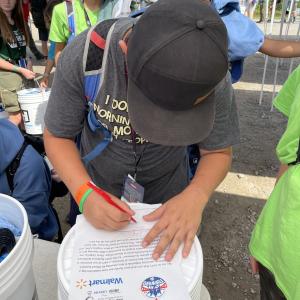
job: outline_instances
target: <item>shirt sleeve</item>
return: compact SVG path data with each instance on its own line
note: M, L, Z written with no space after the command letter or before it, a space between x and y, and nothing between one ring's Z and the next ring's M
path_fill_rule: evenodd
M237 109L236 105L234 92L232 87L230 77L229 72L223 82L217 88L215 92L216 109L215 114L215 119L212 131L207 138L198 144L201 149L210 151L215 150L226 148L234 145L239 143L240 135L238 117Z
M279 159L283 164L287 164L292 163L296 161L299 149L300 125L299 119L300 121L300 83L298 80L298 86L295 91L295 97L289 111L288 122L287 127L278 144L276 148L276 152Z
M289 116L290 112L290 109L294 100L296 91L298 90L298 87L300 83L300 66L298 66L288 78L279 92L275 99L274 98L273 104L278 110L284 114L284 115Z
M228 35L228 49L229 61L233 61L242 59L254 54L259 50L264 42L264 34L253 21L239 12L239 11L234 10L229 14L221 17L226 27Z
M63 1L63 3L56 5L53 10L51 21L50 31L49 36L49 40L56 42L65 43L68 41L69 33L67 16L66 11L65 4Z
M54 61L55 57L55 42L54 42L50 40L49 43L50 41L50 46L48 52L48 60Z
M84 94L82 62L83 58L83 53L86 37L86 32L76 37L72 43L65 48L60 57L56 70L48 104L45 116L45 124L47 128L54 136L66 138L75 138L82 130L86 114L87 105Z

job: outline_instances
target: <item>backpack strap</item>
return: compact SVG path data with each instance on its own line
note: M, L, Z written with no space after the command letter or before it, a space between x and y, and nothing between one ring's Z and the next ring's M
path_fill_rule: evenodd
M68 39L67 43L69 43L75 38L76 34L75 22L75 18L73 4L72 0L67 0L65 1L66 9L67 19L68 23L68 27L70 34L69 38Z
M25 150L28 145L28 143L24 138L24 141L20 149L10 164L6 169L6 173L9 186L11 192L13 192L14 186L14 184L13 183L15 174L20 164L23 154Z
M111 36L116 24L117 19L110 19L99 23L90 29L87 35L83 56L84 89L85 96L87 103L88 110L87 115L87 122L92 132L101 131L103 139L92 151L82 158L82 159L86 164L102 153L102 152L112 140L112 134L96 117L94 109L94 103L100 90L102 83L102 76L105 72L106 63L109 50ZM136 17L143 13L143 11L135 16Z
M135 10L130 13L129 16L129 17L136 18L140 16L145 12L148 7L144 7L142 8L138 9L140 10Z
M83 56L84 86L85 99L86 99L88 108L87 119L88 124L91 131L96 132L97 130L102 132L103 140L89 153L83 157L83 161L87 163L91 161L103 151L112 140L112 135L110 131L101 124L95 116L94 107L94 103L101 86L101 78L106 61L111 34L113 30L116 19L110 19L102 22L91 28L88 33ZM105 42L107 38L108 42Z

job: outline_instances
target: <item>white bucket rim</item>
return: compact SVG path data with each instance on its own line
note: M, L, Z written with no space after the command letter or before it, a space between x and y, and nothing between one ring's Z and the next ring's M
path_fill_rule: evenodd
M39 88L30 88L28 89L23 89L17 92L17 95L23 97L33 97L31 96L36 95L42 93L42 90ZM48 88L43 91L46 94L50 93L51 89Z
M199 278L203 271L203 253L201 245L199 240L197 236L195 236L193 246L194 247L196 248L196 253L199 254L200 257L202 257L202 270L199 268L194 268L195 272L193 278L188 285L188 289L190 293L195 287L198 284ZM202 277L201 279L201 284L202 282ZM182 255L181 258L183 261ZM199 259L196 260L199 261ZM192 252L192 249L191 250Z

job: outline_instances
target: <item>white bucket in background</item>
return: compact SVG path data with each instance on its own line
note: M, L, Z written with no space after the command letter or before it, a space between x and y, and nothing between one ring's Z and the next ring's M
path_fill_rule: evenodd
M209 300L210 296L205 287L201 291L202 285L203 263L203 255L201 246L199 241L197 237L196 237L192 248L190 254L187 259L182 259L181 263L182 271L185 281L188 287L188 290L192 300ZM58 300L68 300L70 280L71 274L72 264L72 260L74 245L75 238L74 237L76 229L76 223L70 230L65 237L61 245L59 250L57 262L58 284Z
M33 253L33 241L30 229L29 227L27 214L23 206L18 201L11 197L0 193L0 215L20 229L22 229L22 233L12 251L8 255L0 264L0 300L29 300L36 299L35 284L32 265Z
M50 89L42 90L38 88L33 88L31 89L25 89L17 92L18 96L18 100L22 111L25 128L26 133L31 134L43 134L44 126L44 117L48 101L50 94Z

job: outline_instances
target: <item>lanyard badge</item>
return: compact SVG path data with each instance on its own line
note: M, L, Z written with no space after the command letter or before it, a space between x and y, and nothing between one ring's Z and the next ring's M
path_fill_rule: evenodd
M26 59L22 58L20 59L19 59L18 63L19 67L23 68L27 68L27 64Z
M131 203L134 202L142 203L143 202L144 194L144 187L135 181L135 180L132 176L128 174L124 181L123 194L121 198L121 199Z
M143 149L139 158L137 159L136 149L135 134L134 135L133 144L135 163L134 172L134 176L132 177L129 173L127 176L124 181L123 194L121 199L125 200L128 202L137 202L141 203L143 202L144 194L144 187L137 182L136 180L137 172L137 168L140 161L144 153L146 146Z

